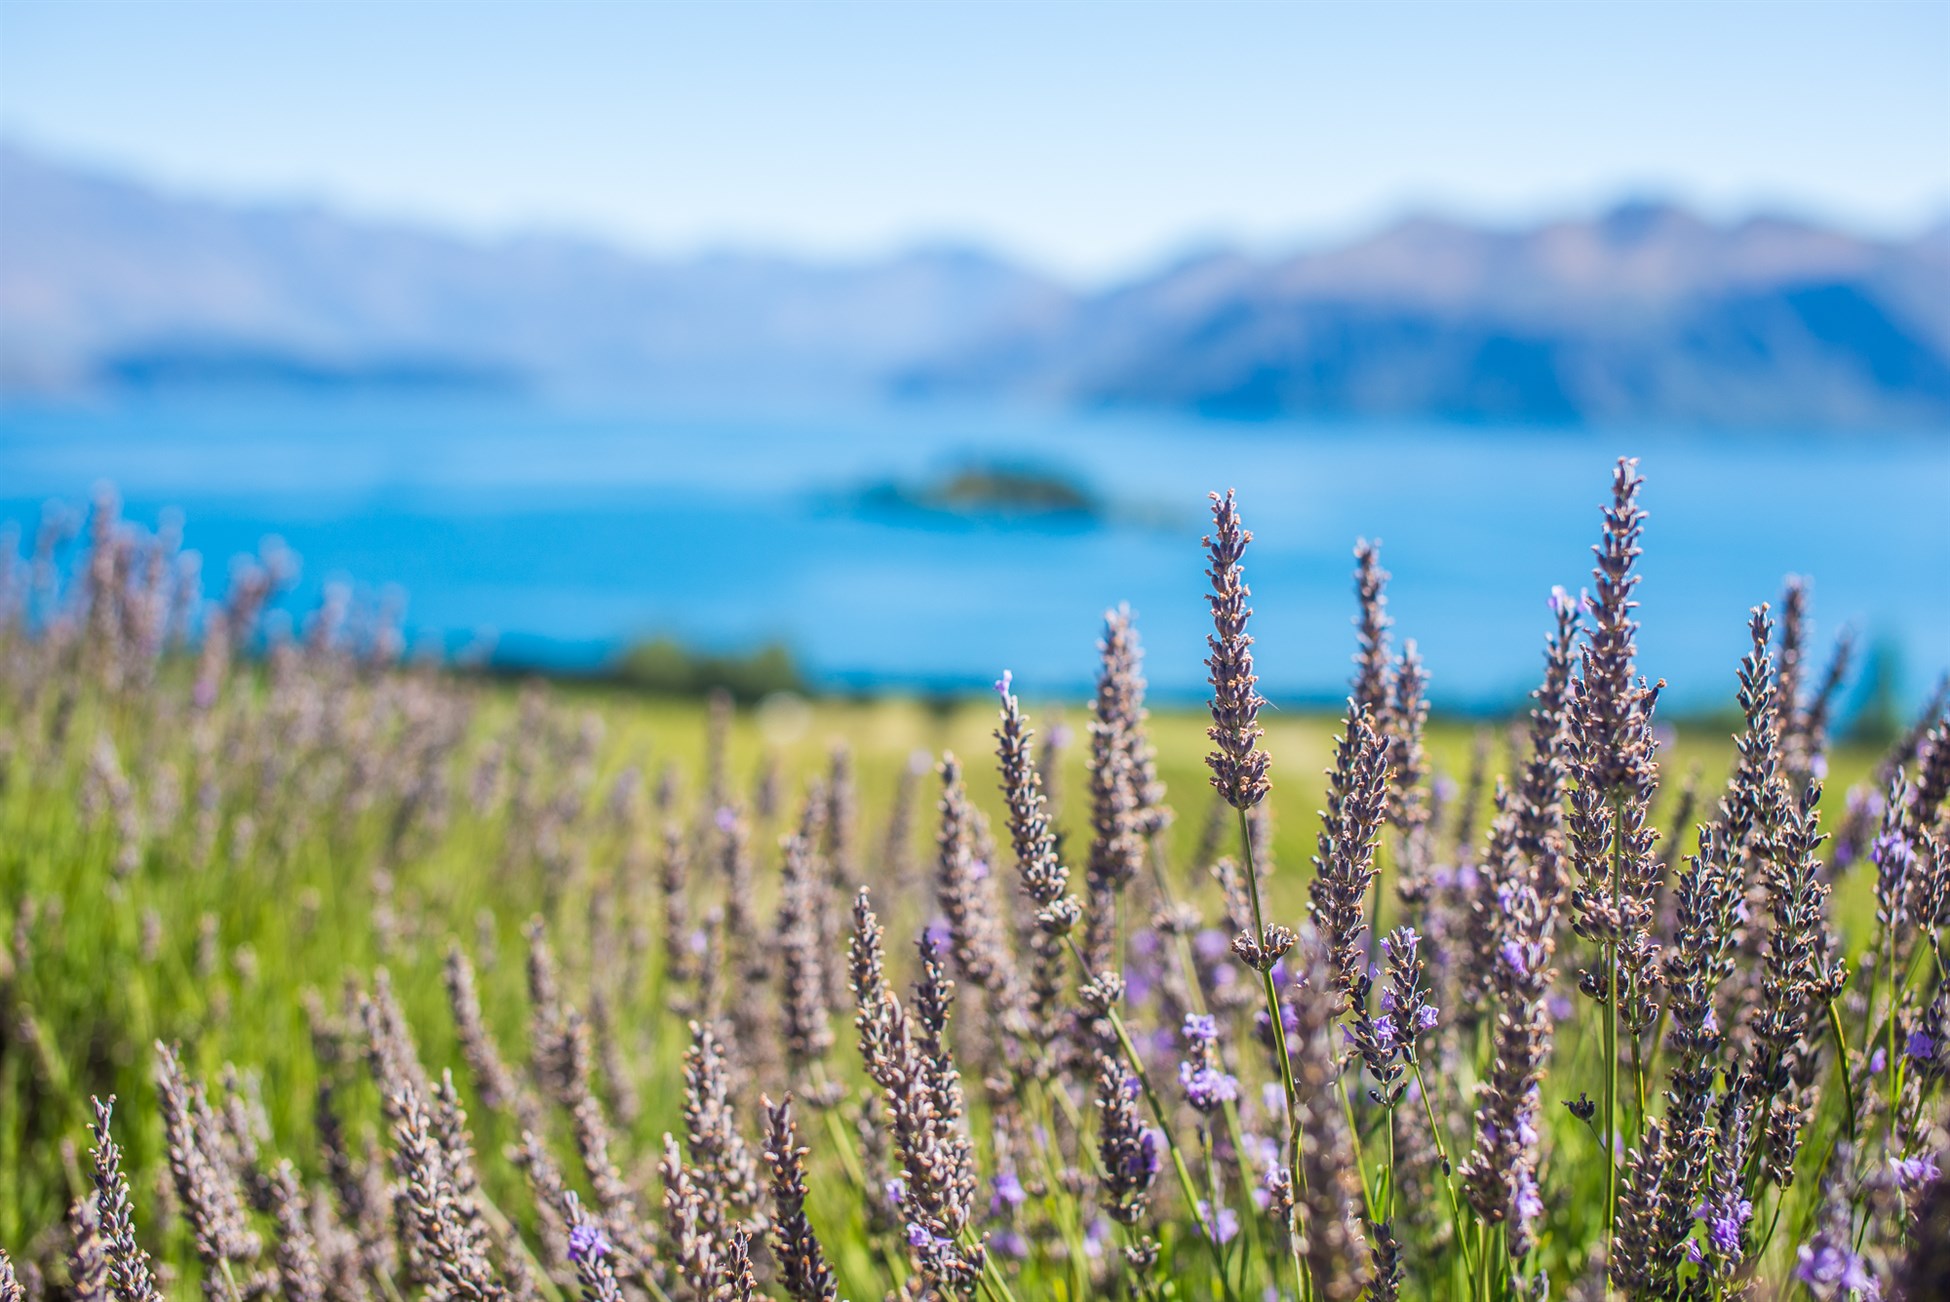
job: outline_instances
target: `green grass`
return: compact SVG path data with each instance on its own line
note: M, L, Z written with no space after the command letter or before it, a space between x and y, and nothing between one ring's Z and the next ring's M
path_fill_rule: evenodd
M236 730L216 756L226 786L215 854L197 858L190 737L177 684L168 710L80 693L59 748L47 741L62 707L53 686L32 702L0 689L0 917L12 955L0 975L0 1241L23 1259L60 1255L59 1219L86 1185L88 1095L114 1093L145 1239L189 1280L195 1275L184 1227L163 1217L164 1147L151 1081L154 1039L182 1040L192 1069L214 1082L226 1062L253 1076L274 1132L266 1148L317 1174L311 1115L316 1074L302 1004L308 990L336 1003L344 986L388 967L430 1067L454 1066L470 1102L439 977L445 944L456 937L475 955L487 1017L511 1058L526 1056L521 923L544 912L578 1001L587 987L592 901L655 933L654 825L621 832L599 812L619 772L679 766L686 811L696 802L707 727L702 706L598 690L557 692L552 708L572 726L586 714L604 731L568 866L551 869L507 855L510 815L504 806L483 817L468 806L467 777L484 744L517 738L519 707L513 687L469 686L475 717L448 775L454 814L444 831L415 827L394 846L395 800L343 814L327 782L358 752L288 748L300 770L261 799L245 766L264 732L265 689L221 714ZM728 768L745 794L768 755L785 777L787 811L836 742L850 746L859 776L862 850L871 882L897 778L916 751L958 753L994 826L1004 826L993 774L993 711L979 704L945 711L896 701L740 714ZM1592 1018L1586 1005L1560 1029L1558 1054L1545 1083L1547 1225L1543 1258L1554 1280L1575 1280L1586 1247L1602 1238L1602 1166L1589 1135L1559 1101L1599 1091ZM1268 724L1276 837L1268 917L1301 921L1335 720L1275 714ZM621 1018L644 1112L628 1134L625 1169L655 1157L662 1132L681 1128L683 1026L662 1008L661 960L653 945ZM172 778L185 788L181 817L149 831L136 872L118 879L114 820L85 813L89 750L107 735L146 806ZM806 1122L816 1178L812 1214L854 1298L877 1296L887 1287L826 1133ZM1152 719L1161 773L1179 815L1169 834L1172 864L1187 861L1208 808L1203 715L1172 711ZM1064 718L1078 734L1058 774L1056 804L1074 862L1087 839L1082 706L1032 707L1039 725ZM524 1222L530 1202L520 1176L500 1156L514 1136L504 1119L472 1109L488 1195ZM1697 765L1706 800L1716 797L1732 755L1723 733L1685 728L1662 764L1669 784ZM1428 736L1435 771L1462 780L1479 726L1437 719ZM1045 1255L1020 1266L1018 1297L1076 1297L1072 1271ZM1168 1176L1160 1185L1168 1257L1198 1297L1197 1267L1181 1240L1185 1221ZM923 899L879 892L895 954L930 912ZM1842 790L1867 775L1873 755L1844 747L1833 755L1827 812L1832 827ZM1847 881L1835 912L1857 943L1869 933L1865 880ZM375 867L389 868L399 935L389 944L375 924ZM1434 1085L1460 1104L1448 1121L1451 1152L1467 1151L1468 1080ZM767 922L778 864L774 826L755 839ZM1187 876L1177 886L1212 926L1220 913L1216 886ZM913 851L931 859L933 782L927 780ZM843 1009L834 1060L845 1080L860 1078ZM1792 1249L1784 1229L1768 1256L1770 1276L1781 1278ZM378 1112L368 1085L349 1104L370 1128ZM1784 1224L1805 1220L1808 1191L1796 1187ZM1492 729L1493 770L1507 769L1503 732ZM364 688L337 702L353 711L371 702ZM1810 1151L1824 1144L1832 1110L1809 1138ZM1448 1280L1418 1277L1418 1288L1441 1290ZM542 776L551 787L571 777L560 768Z

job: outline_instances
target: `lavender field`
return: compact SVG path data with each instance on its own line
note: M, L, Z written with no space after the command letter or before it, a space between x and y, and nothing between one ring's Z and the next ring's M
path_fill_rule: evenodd
M1783 576L1717 637L1746 650L1710 680L1646 681L1635 592L1662 486L1625 460L1588 486L1590 551L1553 558L1585 581L1533 602L1534 689L1527 711L1486 724L1430 715L1428 647L1463 634L1391 619L1383 553L1353 537L1344 615L1304 630L1305 648L1254 635L1295 621L1253 611L1252 486L1173 504L1205 510L1204 585L1176 597L1209 630L1203 664L1146 665L1138 620L1121 606L1043 682L997 663L994 694L953 704L655 700L587 687L512 684L404 654L396 613L335 588L290 620L279 553L198 574L173 535L126 522L104 494L71 546L49 531L0 553L0 1298L327 1300L1148 1299L1938 1298L1950 1264L1950 973L1950 699L1941 688L1891 738L1843 719L1861 649L1814 635L1809 584ZM1326 647L1350 658L1344 707L1316 714L1261 698L1264 666ZM1147 710L1145 678L1207 681L1208 710ZM1094 695L1057 697L1095 659Z

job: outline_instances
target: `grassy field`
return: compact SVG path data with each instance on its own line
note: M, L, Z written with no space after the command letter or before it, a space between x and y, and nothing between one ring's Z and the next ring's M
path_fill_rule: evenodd
M521 687L374 662L327 640L246 661L211 643L162 656L92 604L64 625L0 630L0 1188L0 1245L53 1295L88 1294L69 1209L102 1186L89 1099L112 1096L137 1235L173 1297L313 1296L293 1261L313 1260L319 1298L832 1296L794 1267L793 1226L816 1235L840 1296L1353 1298L1587 1296L1619 1295L1862 1294L1850 1270L1898 1284L1928 1246L1936 1148L1943 1039L1941 808L1893 788L1912 875L1861 863L1885 749L1834 745L1820 767L1789 747L1798 713L1747 731L1748 769L1723 729L1659 730L1651 844L1588 852L1574 796L1552 815L1569 885L1599 883L1626 912L1617 953L1573 929L1604 902L1570 890L1545 922L1524 921L1551 893L1510 847L1536 742L1520 721L1494 726L1392 710L1394 733L1373 732L1376 796L1407 802L1362 830L1342 718L1265 712L1270 828L1254 849L1266 918L1301 935L1267 980L1229 944L1243 926L1241 814L1213 803L1206 713L1125 714L1118 737L1148 736L1160 791L1092 751L1092 703L1026 701L1054 843L1023 823L1034 789L1002 790L994 699L949 708L772 699L746 710L593 689ZM1109 997L1022 900L1043 861L1070 867L1069 889L1107 923ZM1645 1027L1577 992L1578 968L1627 974L1633 934L1658 947ZM1533 1016L1543 1037L1519 1138L1489 1122L1517 1032ZM1350 863L1377 844L1379 880L1354 887L1353 933L1319 915L1314 856ZM792 1095L805 1162L805 1221L767 1148L761 1098ZM1084 871L1113 824L1142 846L1130 883L1100 897ZM953 752L981 821L939 848L942 756ZM885 932L886 990L863 976L850 894L863 883ZM1695 859L1695 827L1756 796L1760 833ZM467 957L496 1065L454 1009L452 953ZM1683 963L1712 949L1705 1026L1686 1041ZM935 933L957 990L944 1028L914 938ZM157 1081L157 1042L182 1046L188 1111L172 1116ZM1919 781L1950 767L1941 727L1900 754ZM974 923L958 914L944 864L976 858ZM1421 932L1419 979L1375 940L1403 923ZM1333 944L1378 965L1349 1006ZM1660 1137L1685 1098L1688 1060L1705 1123ZM1835 872L1836 845L1794 849L1815 816L1857 866ZM1798 783L1826 771L1818 812L1796 813ZM1852 981L1812 995L1830 947ZM450 1068L466 1128L437 1107ZM512 1160L528 1126L544 1159ZM1320 821L1335 768L1340 821ZM874 1027L863 1061L855 999ZM1619 884L1638 855L1650 884ZM1169 824L1128 822L1163 803Z

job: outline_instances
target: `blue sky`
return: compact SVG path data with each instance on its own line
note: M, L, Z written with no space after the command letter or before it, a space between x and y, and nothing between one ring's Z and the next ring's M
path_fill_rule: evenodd
M1670 193L1722 213L1777 206L1898 233L1950 212L1950 2L1497 3L1239 4L824 3L679 5L499 0L342 1L0 0L0 138L202 190L247 197L310 198L492 234L540 226L582 230L670 252L734 243L849 256L932 238L976 239L1079 277L1109 276L1216 238L1282 245L1338 238L1415 207L1507 220L1593 207L1624 194Z

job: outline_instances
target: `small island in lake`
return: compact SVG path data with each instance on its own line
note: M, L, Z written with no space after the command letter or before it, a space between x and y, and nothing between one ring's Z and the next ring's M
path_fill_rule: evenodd
M995 519L1016 522L1039 520L1053 522L1102 523L1111 515L1108 505L1085 486L1059 472L1045 468L1013 464L969 464L925 480L885 482L868 487L858 495L858 507L869 512L929 513L969 519Z

